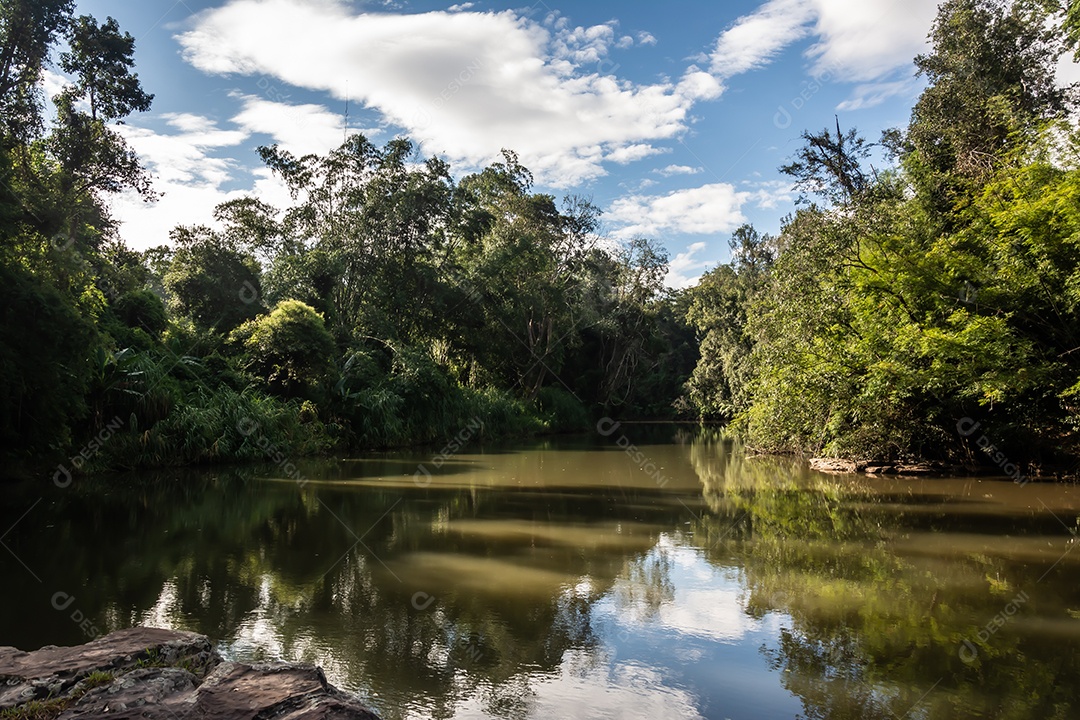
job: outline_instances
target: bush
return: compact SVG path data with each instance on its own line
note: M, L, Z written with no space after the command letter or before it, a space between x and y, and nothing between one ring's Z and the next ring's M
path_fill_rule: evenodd
M548 432L577 432L587 430L590 426L589 417L582 403L570 393L560 387L546 387L541 389L537 396L536 403L541 421Z
M114 312L119 320L128 328L140 328L150 336L154 338L160 338L168 323L165 307L163 302L156 294L149 290L139 290L126 293L119 298L113 307Z
M273 393L286 398L321 399L333 381L333 358L336 353L335 343L326 328L322 317L310 306L294 299L280 302L271 313L246 323L233 332L232 339L241 343L245 354L244 367Z

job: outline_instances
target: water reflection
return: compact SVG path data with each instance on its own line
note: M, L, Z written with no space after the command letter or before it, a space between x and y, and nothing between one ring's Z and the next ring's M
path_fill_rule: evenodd
M877 480L812 474L796 459L754 457L716 433L668 428L650 436L642 427L628 430L670 481L661 488L624 451L601 438L459 455L419 484L413 477L422 454L303 465L303 485L251 468L83 481L63 492L26 487L12 489L2 508L6 528L31 509L3 539L24 564L6 555L0 568L13 588L0 619L0 642L25 647L83 642L83 630L49 603L54 591L65 591L102 631L139 623L195 630L218 640L224 653L242 659L286 658L320 663L334 682L363 696L387 717L627 717L878 718L1073 717L1079 714L1074 686L1080 655L1080 590L1072 579L1080 553L1071 553L1080 502L1074 488L953 480ZM1020 593L1026 598L1003 620L1002 612Z

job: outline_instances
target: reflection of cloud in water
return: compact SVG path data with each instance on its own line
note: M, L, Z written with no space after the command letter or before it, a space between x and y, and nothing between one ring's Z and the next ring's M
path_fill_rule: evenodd
M686 634L732 642L740 639L749 632L759 629L759 623L746 615L740 602L740 591L736 589L677 589L675 602L661 608L659 620L664 627Z
M650 553L630 564L625 577L617 582L613 596L625 621L640 625L651 622L665 629L697 637L726 642L734 642L761 628L761 623L746 614L742 599L744 592L737 578L709 564L696 548L677 546L670 535L664 535Z
M619 665L613 668L595 667L594 659L589 652L576 649L567 652L560 667L553 673L526 673L510 681L508 685L528 688L526 704L528 717L579 718L610 718L614 720L658 720L677 719L684 720L703 717L697 709L697 698L683 689L668 686L657 669L638 664ZM501 700L489 691L463 701L455 710L454 718L490 718Z

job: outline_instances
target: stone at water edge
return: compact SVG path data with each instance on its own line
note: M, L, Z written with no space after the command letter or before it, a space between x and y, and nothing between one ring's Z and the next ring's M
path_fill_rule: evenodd
M809 463L810 469L821 472L843 474L856 473L860 471L859 466L854 461L850 460L831 458L810 458Z
M0 710L19 707L32 700L54 703L61 720L98 717L162 720L226 720L253 719L312 720L335 717L341 720L379 720L356 699L328 684L322 671L314 666L279 663L252 665L222 661L206 637L187 632L138 627L117 631L80 646L65 647L50 646L31 652L0 646ZM94 672L108 672L116 677L110 682L87 691L85 679Z

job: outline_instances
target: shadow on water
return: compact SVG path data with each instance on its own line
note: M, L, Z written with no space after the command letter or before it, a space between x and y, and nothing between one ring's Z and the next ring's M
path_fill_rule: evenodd
M320 663L335 682L359 693L389 718L616 714L627 717L973 718L1074 717L1080 712L1074 679L1080 671L1080 593L1072 549L1080 502L1075 488L1012 485L963 478L907 481L819 475L794 458L751 457L719 433L682 427L626 428L625 436L561 438L510 448L465 451L434 466L431 454L391 453L368 458L297 463L297 483L275 467L237 467L80 480L68 488L13 487L2 505L5 552L0 564L11 592L0 620L0 642L25 648L83 642L89 634L142 623L207 633L230 656L247 659L282 658ZM624 446L633 443L657 470L648 474ZM430 465L430 477L415 477L418 464ZM72 601L57 611L56 593Z

